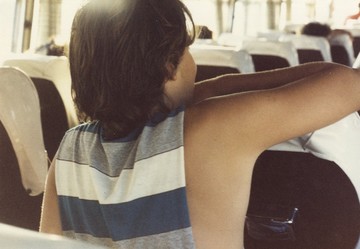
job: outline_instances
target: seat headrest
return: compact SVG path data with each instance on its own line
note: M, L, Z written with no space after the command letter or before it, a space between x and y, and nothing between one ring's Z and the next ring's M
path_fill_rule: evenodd
M250 40L245 40L241 43L240 48L245 50L247 51L251 54L264 55L269 55L278 56L284 58L289 62L290 66L294 66L299 65L299 61L296 49L292 43L290 42L285 42L254 39L248 39Z
M46 79L54 83L62 98L66 109L69 127L72 127L78 124L78 120L75 109L71 94L71 78L68 59L64 56L50 56L35 54L13 54L8 56L4 60L3 65L6 66L16 67L20 69L26 73L29 77L40 78Z
M195 45L190 47L190 52L192 55L196 64L199 65L218 66L235 68L242 73L249 73L254 72L254 65L252 59L250 55L247 51L243 50L238 50L234 48L228 47L208 45Z
M280 36L279 40L282 41L292 42L296 48L297 49L305 49L320 50L325 61L330 62L332 61L330 47L329 41L326 38L307 35L301 35L288 34Z

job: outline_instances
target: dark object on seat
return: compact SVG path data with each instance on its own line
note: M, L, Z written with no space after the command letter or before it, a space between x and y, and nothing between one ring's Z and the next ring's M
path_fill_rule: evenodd
M289 67L290 65L288 61L284 58L278 56L268 55L251 54L255 69L256 73L257 72L279 68Z
M334 62L348 66L351 66L350 59L349 61L349 56L344 46L338 45L331 45L331 54L333 62Z
M221 75L235 73L240 73L238 69L230 67L220 66L201 65L197 65L197 72L195 81L197 82L200 81L216 77Z
M246 231L245 238L245 248L250 249L300 249L304 248L319 249L353 249L358 239L360 228L360 207L356 191L345 173L333 162L318 158L308 153L277 151L266 151L260 156L255 165L248 214L257 214L261 216L270 216L284 207L291 208L296 207L300 210L293 226L295 239L271 241L254 239Z
M309 62L322 61L324 61L324 59L322 55L320 50L310 49L297 49L299 59L299 63L301 64Z
M2 123L0 121L0 201L0 222L34 230L38 230L39 226L42 199L42 195L34 196L29 196L26 192L22 184L20 174L19 165L12 145L9 137Z
M40 102L41 112L41 118L44 141L45 147L48 153L49 160L52 160L63 137L68 127L66 111L61 97L53 82L45 79L37 78L31 78L37 90Z
M292 241L296 240L294 228L296 219L298 215L298 208L294 208L282 207L278 206L276 210L272 210L272 213L264 213L260 216L255 214L247 213L246 224L246 228L247 232L251 238L258 240L267 241Z

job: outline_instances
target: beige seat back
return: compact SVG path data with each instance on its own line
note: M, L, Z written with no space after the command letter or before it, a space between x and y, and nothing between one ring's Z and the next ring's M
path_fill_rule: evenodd
M9 137L17 158L20 169L22 183L27 192L31 195L37 195L43 192L48 166L47 155L44 146L41 123L39 99L35 88L30 78L18 69L12 68L0 67L0 120Z

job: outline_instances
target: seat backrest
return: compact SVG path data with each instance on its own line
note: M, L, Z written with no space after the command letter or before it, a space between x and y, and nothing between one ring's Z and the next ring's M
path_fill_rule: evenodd
M0 207L0 222L16 226L33 230L38 230L40 218L42 198L42 194L35 196L29 196L22 183L21 175L18 161L9 136L2 122L0 120L0 200L1 198Z
M205 65L197 65L197 70L195 80L195 82L197 82L223 75L228 74L241 73L235 68L234 68L226 66Z
M190 51L192 55L197 66L197 70L196 81L207 79L221 75L229 73L250 73L255 71L254 66L252 59L250 55L247 51L241 50L237 50L234 48L218 46L202 45L194 45L190 47Z
M349 66L352 66L355 60L354 53L353 42L351 38L348 34L337 34L335 35L330 37L329 40L331 48L331 52L333 61L342 64Z
M15 54L7 56L4 60L3 65L8 66L17 67L19 68L32 78L36 78L45 79L52 82L55 86L60 95L64 105L67 117L68 127L73 127L79 123L74 105L71 94L71 77L69 67L69 63L67 57L63 56L50 56L34 54Z
M251 54L255 67L255 71L260 71L290 66L294 66L299 65L298 55L295 48L291 42L284 42L263 40L253 39L245 40L240 44L240 48L247 51Z
M291 151L302 152L307 151L319 157L330 161L334 161L346 174L352 183L357 192L360 204L360 182L358 177L360 174L360 168L358 165L360 161L360 152L359 154L360 146L360 117L358 113L354 112L332 124L305 135L276 145L271 147L270 150Z
M252 58L254 63L256 72L264 71L269 70L280 68L283 68L291 66L290 65L288 61L285 58L273 55L272 55L252 54Z
M353 37L353 41L354 55L358 55L360 52L360 34L359 36L355 36Z
M331 45L331 57L332 55L333 62L341 64L348 66L351 66L352 64L345 47L341 45Z
M300 63L312 61L320 61L318 60L330 62L332 61L329 41L326 38L307 35L301 35L288 34L280 36L279 41L288 41L293 42L294 46L295 46L299 53L299 59Z
M29 77L17 69L1 67L0 70L0 172L0 194L1 198L0 207L0 222L1 222L37 230L39 225L39 220L41 208L41 195L44 189L45 182L48 166L48 162L42 135L39 101L35 87Z
M301 232L300 237L297 242L286 244L274 244L274 247L266 247L257 246L248 248L312 248L316 249L325 248L354 248L359 237L360 221L360 183L359 179L360 171L359 163L360 159L360 115L355 112L332 124L307 134L271 147L268 151L261 155L256 163L262 165L258 173L255 165L254 177L261 176L259 180L254 180L254 190L259 196L255 199L272 200L271 204L265 204L261 206L288 205L296 205L299 209L298 215L299 221L304 221L304 207L307 224L303 223L297 230ZM304 236L308 237L308 242L314 244L304 244ZM275 192L276 198L271 199ZM303 243L297 246L298 241ZM248 210L254 210L254 203L252 208ZM280 185L286 187L281 189Z
M357 57L357 56L360 52L360 29L356 28L347 28L346 31L350 32L353 38L352 44L353 43L354 56Z
M311 248L316 249L325 248L329 249L342 248L354 248L359 236L360 226L360 207L356 192L347 175L333 162L316 157L310 153L283 151L265 151L258 159L254 168L250 200L248 212L254 214L276 217L277 211L283 207L298 208L298 217L295 221L295 241L278 241L270 244L266 241L254 241L248 237L249 248L266 248L260 246L262 245L269 249L282 248Z
M42 122L42 126L44 137L45 146L48 152L49 159L52 159L55 154L59 144L66 131L71 127L77 125L78 123L73 102L71 96L71 79L69 70L68 59L64 57L39 55L35 54L16 54L8 57L4 62L5 65L16 67L22 70L31 77L37 90L40 101Z
M261 38L265 38L263 39L269 40L278 41L280 36L281 36L287 33L284 31L277 30L273 30L269 29L270 30L265 30L257 32L256 37Z
M310 62L323 61L324 61L324 58L320 50L312 49L299 49L301 48L297 49L297 50L299 57L299 63L301 64Z
M221 33L217 39L217 43L220 45L225 46L236 47L244 40L244 36L239 35L227 32L223 32L225 33Z
M40 78L31 78L34 84L38 94L40 103L41 111L41 119L44 142L48 155L51 161L52 160L65 133L69 128L65 109L64 104L58 91L53 82L46 79Z

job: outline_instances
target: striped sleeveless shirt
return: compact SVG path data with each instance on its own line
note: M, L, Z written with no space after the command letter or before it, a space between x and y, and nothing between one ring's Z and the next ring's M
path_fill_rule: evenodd
M147 123L143 128L134 131L124 138L108 141L102 139L102 130L99 122L86 123L69 130L61 143L56 160L56 184L60 209L63 234L68 237L113 248L183 248L194 249L194 245L186 197L183 140L183 124L184 108L182 107L170 113L167 117Z

